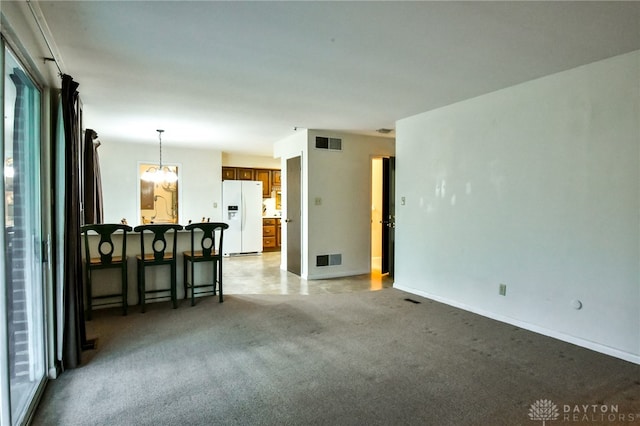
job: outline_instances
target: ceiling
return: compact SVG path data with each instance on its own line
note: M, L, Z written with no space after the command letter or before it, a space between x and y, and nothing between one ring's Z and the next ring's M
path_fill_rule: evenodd
M296 127L374 134L381 128L394 128L396 120L573 67L640 49L640 2L346 2L302 1L297 2L141 1L32 1L41 11L59 67L77 81L84 106L84 125L97 131L102 141L157 143L156 129L164 128L163 144L210 148L238 154L272 155L273 143L293 133Z

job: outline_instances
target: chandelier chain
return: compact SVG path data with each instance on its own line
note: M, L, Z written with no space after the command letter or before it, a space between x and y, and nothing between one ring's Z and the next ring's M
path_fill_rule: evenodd
M159 169L162 170L162 133L165 131L161 129L158 129L157 131L159 135Z

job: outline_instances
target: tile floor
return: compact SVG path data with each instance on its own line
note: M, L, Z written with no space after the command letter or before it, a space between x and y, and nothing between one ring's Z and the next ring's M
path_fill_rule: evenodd
M225 258L223 265L224 294L303 294L344 293L360 291L374 291L393 286L393 279L386 275L381 275L379 269L367 274L349 277L317 280L306 280L296 275L280 269L280 252L266 252L259 255L235 256Z

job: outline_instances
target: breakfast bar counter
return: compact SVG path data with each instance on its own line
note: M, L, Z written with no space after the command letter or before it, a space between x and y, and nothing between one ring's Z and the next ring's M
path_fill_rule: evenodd
M140 254L140 234L135 232L128 232L126 238L127 269L128 287L127 298L129 306L138 305L137 273L136 256ZM118 291L121 284L120 271L111 269L92 272L92 287L94 295L105 294L110 294ZM177 296L179 300L184 299L183 252L191 250L190 232L185 230L177 231L176 265L177 269ZM157 288L161 289L170 286L170 265L164 265L146 269L146 288L151 289ZM213 278L211 268L196 265L195 272L195 278L197 282L212 282ZM119 232L113 235L114 253L120 253L122 246L123 234ZM88 239L92 253L98 253L97 248L100 238L98 234L89 234ZM153 238L150 234L145 236L145 247L150 247ZM84 238L83 240L83 269L84 265ZM167 246L171 248L172 242L167 240ZM196 231L195 238L203 234ZM114 299L114 307L120 303Z

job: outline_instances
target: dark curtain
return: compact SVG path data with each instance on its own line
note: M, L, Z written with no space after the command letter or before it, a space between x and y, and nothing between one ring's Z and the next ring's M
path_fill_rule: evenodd
M86 129L84 139L84 200L85 204L84 215L84 224L103 223L103 209L100 168L97 148L101 145L98 141L93 141L97 139L97 133L91 129Z
M80 145L76 107L78 96L77 88L79 84L73 81L73 78L65 74L62 78L62 87L61 94L65 141L65 185L64 266L64 320L63 357L62 364L64 369L78 367L81 363L81 351L88 346L85 327L82 276L81 236L80 231L81 222L80 203Z

